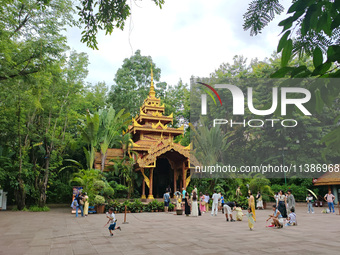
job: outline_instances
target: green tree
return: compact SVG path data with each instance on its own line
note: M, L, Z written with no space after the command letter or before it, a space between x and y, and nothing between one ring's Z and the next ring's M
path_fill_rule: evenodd
M82 37L81 41L86 43L89 47L93 48L98 49L97 44L96 36L99 30L104 30L106 34L111 34L115 28L123 30L124 28L126 19L131 15L131 8L126 0L107 0L101 1L97 0L93 1L89 0L84 0L77 4L78 14L80 17L79 21L80 21L84 28L82 33ZM155 4L161 8L164 3L164 0L152 0Z
M66 38L62 35L62 31L67 24L75 24L72 15L72 3L68 0L62 0L40 1L22 0L16 1L10 0L2 1L0 9L0 50L1 54L0 59L0 81L22 76L38 72L48 65L61 57L66 48Z
M85 121L81 119L81 125L79 126L82 138L87 144L88 148L83 147L85 154L87 163L87 167L88 169L92 169L94 168L94 164L96 148L98 144L98 133L100 122L98 111L93 114L92 114L88 111L87 110Z
M109 109L101 110L98 112L100 120L100 123L98 131L98 137L100 146L101 158L102 158L101 162L101 171L105 170L104 169L106 158L108 148L113 145L113 142L121 139L121 135L123 131L131 121L130 113L124 113L125 109L121 109L118 113L111 107Z
M151 56L142 56L138 49L133 56L125 59L123 65L117 72L114 79L115 84L111 88L109 95L108 103L113 106L114 109L118 111L124 108L133 116L139 113L139 108L147 97L149 90L151 82L151 67L154 75L154 80L158 81L160 77L161 71L152 60Z
M73 52L68 60L73 60L78 59L78 62L83 64L77 66L82 70L75 77L70 69L69 63L65 57L59 61L49 65L45 70L28 76L23 80L18 77L4 81L0 84L8 94L2 95L1 99L2 103L0 110L4 116L9 116L14 113L14 117L1 121L0 126L8 131L3 134L4 140L0 143L11 151L16 153L12 156L13 164L13 168L8 169L10 183L15 191L18 208L22 209L25 205L26 194L30 194L41 207L46 203L46 194L51 174L54 179L56 168L61 165L61 159L67 146L72 140L72 136L69 132L70 128L76 121L78 117L70 107L78 101L82 87L81 77L86 73L87 57L86 55Z
M282 35L277 48L277 53L282 52L281 57L281 68L271 75L271 77L283 77L287 75L291 77L309 77L332 78L340 77L340 42L339 38L340 30L340 0L331 1L325 0L297 0L293 1L287 12L290 16L279 23L283 28ZM244 29L250 29L252 34L256 35L273 19L274 13L278 14L282 12L283 8L279 0L254 0L249 6L248 10L244 16ZM320 112L325 104L331 105L340 92L339 86L328 87L326 81L324 84L313 88L317 96L313 103L315 111ZM330 133L325 136L323 140L329 148L328 152L335 151L340 152L337 146L340 141L340 127L336 127ZM312 69L303 64L294 65L289 65L289 61L296 56L302 57L303 55L311 56L313 65Z

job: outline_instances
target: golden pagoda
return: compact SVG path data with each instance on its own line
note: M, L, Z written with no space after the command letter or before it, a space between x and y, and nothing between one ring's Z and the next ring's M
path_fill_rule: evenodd
M190 146L185 147L174 142L174 138L179 135L183 135L184 131L184 125L178 128L170 127L167 125L173 122L173 113L168 116L164 116L165 106L161 104L161 100L156 97L153 82L153 72L151 68L151 84L148 97L144 101L140 109L139 115L132 119L132 125L128 127L128 132L132 134L132 138L133 142L132 149L138 155L136 159L135 170L143 175L142 194L142 199L146 199L146 185L148 189L148 199L154 199L154 194L158 197L162 197L167 187L170 187L172 192L179 191L187 186L190 181L190 163L189 159L190 155Z

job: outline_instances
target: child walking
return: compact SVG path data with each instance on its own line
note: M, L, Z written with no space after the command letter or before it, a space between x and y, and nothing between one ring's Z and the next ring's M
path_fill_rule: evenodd
M248 213L246 215L248 219L248 225L251 231L253 230L254 226L254 220L251 208L249 207L248 209Z
M110 236L114 236L113 235L112 231L116 229L116 220L117 221L115 217L114 210L112 207L110 209L109 207L109 212L106 214L108 219L109 219L107 223L107 224L110 223L110 225L108 229L109 229L110 235ZM118 229L121 231L121 227L119 225L117 228Z

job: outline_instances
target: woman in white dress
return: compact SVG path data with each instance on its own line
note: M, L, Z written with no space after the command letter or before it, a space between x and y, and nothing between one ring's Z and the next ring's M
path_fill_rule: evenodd
M193 192L192 197L192 201L191 206L192 204L191 212L191 216L193 216L197 217L198 215L198 202L197 204L198 198L196 192Z
M263 206L262 196L259 190L258 193L256 197L257 201L256 207L257 207L258 210L259 208L264 209Z

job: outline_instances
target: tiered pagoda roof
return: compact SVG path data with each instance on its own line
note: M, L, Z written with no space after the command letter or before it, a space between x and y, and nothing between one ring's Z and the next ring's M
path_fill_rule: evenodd
M127 131L133 135L133 150L139 152L148 152L152 148L159 145L161 141L173 140L173 138L184 133L184 125L179 128L168 127L168 123L173 123L173 113L168 116L164 116L165 108L164 104L161 104L161 100L156 97L154 88L153 79L153 73L151 69L151 84L149 93L148 97L144 100L143 104L140 108L140 112L139 115L132 119L132 124Z

